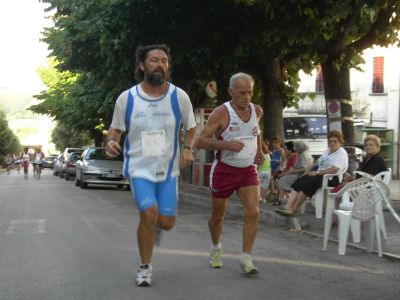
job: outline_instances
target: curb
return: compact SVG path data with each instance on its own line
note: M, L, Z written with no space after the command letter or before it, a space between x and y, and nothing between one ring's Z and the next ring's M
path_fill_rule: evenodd
M201 187L184 183L179 183L179 202L188 203L195 206L207 209L207 210L211 211L211 196L207 187ZM276 225L278 221L284 220L287 222L293 222L296 228L297 218L292 218L284 217L262 207L260 207L260 213L259 222L270 222ZM243 208L238 197L234 194L228 203L226 218L232 217L236 218L243 217ZM323 234L315 233L305 229L300 231L306 235L323 239ZM389 258L389 259L400 260L400 255L388 252L383 252L383 256ZM347 246L357 249L367 251L367 248L351 243L347 243ZM338 240L329 237L328 241L338 244ZM372 250L372 253L377 253L377 250Z

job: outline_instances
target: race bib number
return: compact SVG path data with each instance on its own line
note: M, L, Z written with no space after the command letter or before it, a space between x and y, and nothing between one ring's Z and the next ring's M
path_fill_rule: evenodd
M244 143L244 147L240 152L236 153L235 154L235 158L240 159L247 159L254 158L256 154L256 146L257 146L256 142L256 138L252 136L247 136L249 137L239 137L235 139L243 142Z
M145 131L141 133L142 145L142 156L145 157L155 156L159 156L163 155L166 151L166 139L164 130L156 130L152 131Z

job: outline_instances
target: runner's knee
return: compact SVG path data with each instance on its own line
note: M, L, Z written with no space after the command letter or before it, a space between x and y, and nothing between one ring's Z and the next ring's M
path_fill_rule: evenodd
M259 210L256 206L256 208L248 209L245 211L245 218L251 220L257 220L259 216Z
M167 231L172 229L175 223L175 218L167 217L160 215L159 214L158 222L160 225L162 229Z
M223 211L221 212L217 211L219 212L214 212L212 213L210 221L214 223L218 223L216 224L223 222L225 214L225 212Z
M158 211L156 207L152 207L140 213L140 219L141 223L147 227L154 227L157 221L157 217Z

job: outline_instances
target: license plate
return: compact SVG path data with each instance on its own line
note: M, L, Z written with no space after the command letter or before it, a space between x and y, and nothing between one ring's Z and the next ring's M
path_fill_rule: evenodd
M110 173L105 173L107 174L103 174L103 177L112 178L116 178L120 176L118 174Z

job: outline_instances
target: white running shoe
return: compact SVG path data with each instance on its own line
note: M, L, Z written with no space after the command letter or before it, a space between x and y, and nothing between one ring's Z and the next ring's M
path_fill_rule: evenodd
M246 255L242 255L240 261L240 266L242 270L245 274L249 274L253 275L258 273L258 270L254 265L251 259L250 255L244 254Z
M222 248L218 249L211 248L210 253L209 259L209 263L210 267L215 268L220 268L223 266L221 256L222 258Z
M153 271L152 266L148 265L142 265L137 272L136 278L135 282L137 286L151 286L152 284L152 279Z
M157 226L156 227L154 233L154 246L160 246L161 241L163 236L163 229Z

